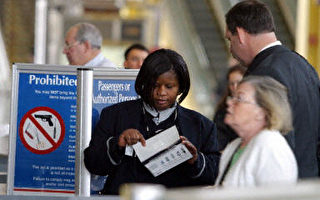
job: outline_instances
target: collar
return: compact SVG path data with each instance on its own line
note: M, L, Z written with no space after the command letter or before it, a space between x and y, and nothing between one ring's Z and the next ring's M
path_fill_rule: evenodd
M174 111L175 111L177 107L177 103L175 101L175 103L172 107L162 111L158 111L144 102L143 101L143 106L144 108L149 114L153 116L153 120L157 125L169 118Z
M85 64L85 66L91 67L98 66L100 62L101 63L104 59L104 57L101 51L98 55Z
M259 51L259 53L266 49L277 45L281 45L282 43L278 40L276 41L271 43L266 46Z
M259 52L255 57L251 63L248 67L246 71L244 76L247 76L253 74L253 73L260 65L265 59L272 54L283 50L287 48L286 47L282 45L278 45L278 43L272 43L266 46L266 47L262 49L264 51Z

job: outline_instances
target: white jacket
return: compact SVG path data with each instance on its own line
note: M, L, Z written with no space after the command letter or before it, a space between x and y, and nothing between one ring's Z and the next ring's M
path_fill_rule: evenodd
M284 183L295 183L297 180L297 176L298 172L296 160L292 151L285 139L278 131L264 130L252 138L245 148L239 159L229 170L226 175L222 184L225 187L262 186L261 185ZM237 138L226 147L221 157L219 168L219 174L215 185L218 186L222 175L226 167L234 152L241 143L241 138Z

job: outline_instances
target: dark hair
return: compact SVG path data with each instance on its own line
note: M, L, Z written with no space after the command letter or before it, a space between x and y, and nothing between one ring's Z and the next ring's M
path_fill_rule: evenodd
M244 75L247 69L247 68L241 65L241 64L237 64L229 68L229 69L226 76L227 82L228 84L229 82L230 74L232 74L234 72L238 72L242 75ZM227 106L226 102L227 98L227 97L231 95L231 92L228 86L227 85L225 92L223 96L217 105L216 110L216 111L220 109L225 109Z
M138 50L146 51L149 55L149 52L148 47L147 49L144 45L136 43L137 44L134 44L128 47L125 52L124 55L125 60L129 59L128 58L128 56L131 50L136 49L140 49Z
M183 57L176 52L172 50L168 49L159 49L150 54L146 58L143 63L136 79L135 85L135 89L137 93L148 105L153 106L153 102L152 93L154 89L155 84L157 80L160 75L171 70L175 72L179 83L179 94L181 94L177 102L180 103L184 100L188 93L190 88L190 79L188 69Z
M273 17L267 5L263 3L256 0L246 0L238 3L233 7L229 10L225 17L226 17L226 22L228 30L234 35L236 32L236 27L240 27L246 30L248 33L253 34L272 32L275 32L275 27Z
M234 72L238 72L243 75L244 75L247 69L247 68L243 66L241 64L237 64L233 66L228 70L227 75L226 77L229 82L229 78L230 74L232 74Z

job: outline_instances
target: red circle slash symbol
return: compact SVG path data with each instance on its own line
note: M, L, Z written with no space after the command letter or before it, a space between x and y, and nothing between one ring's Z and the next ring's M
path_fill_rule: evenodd
M22 142L25 147L30 151L36 154L46 154L50 153L58 148L62 142L64 138L65 134L65 125L62 118L59 113L51 108L47 107L36 107L27 112L23 117L20 123L19 128L19 135Z

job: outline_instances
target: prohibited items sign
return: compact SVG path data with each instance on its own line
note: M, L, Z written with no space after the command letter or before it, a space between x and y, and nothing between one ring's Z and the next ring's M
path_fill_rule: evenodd
M47 154L55 150L59 147L63 140L65 135L65 126L62 118L59 113L52 109L48 107L36 107L27 112L23 117L20 123L19 130L20 139L25 147L30 151L36 154Z

